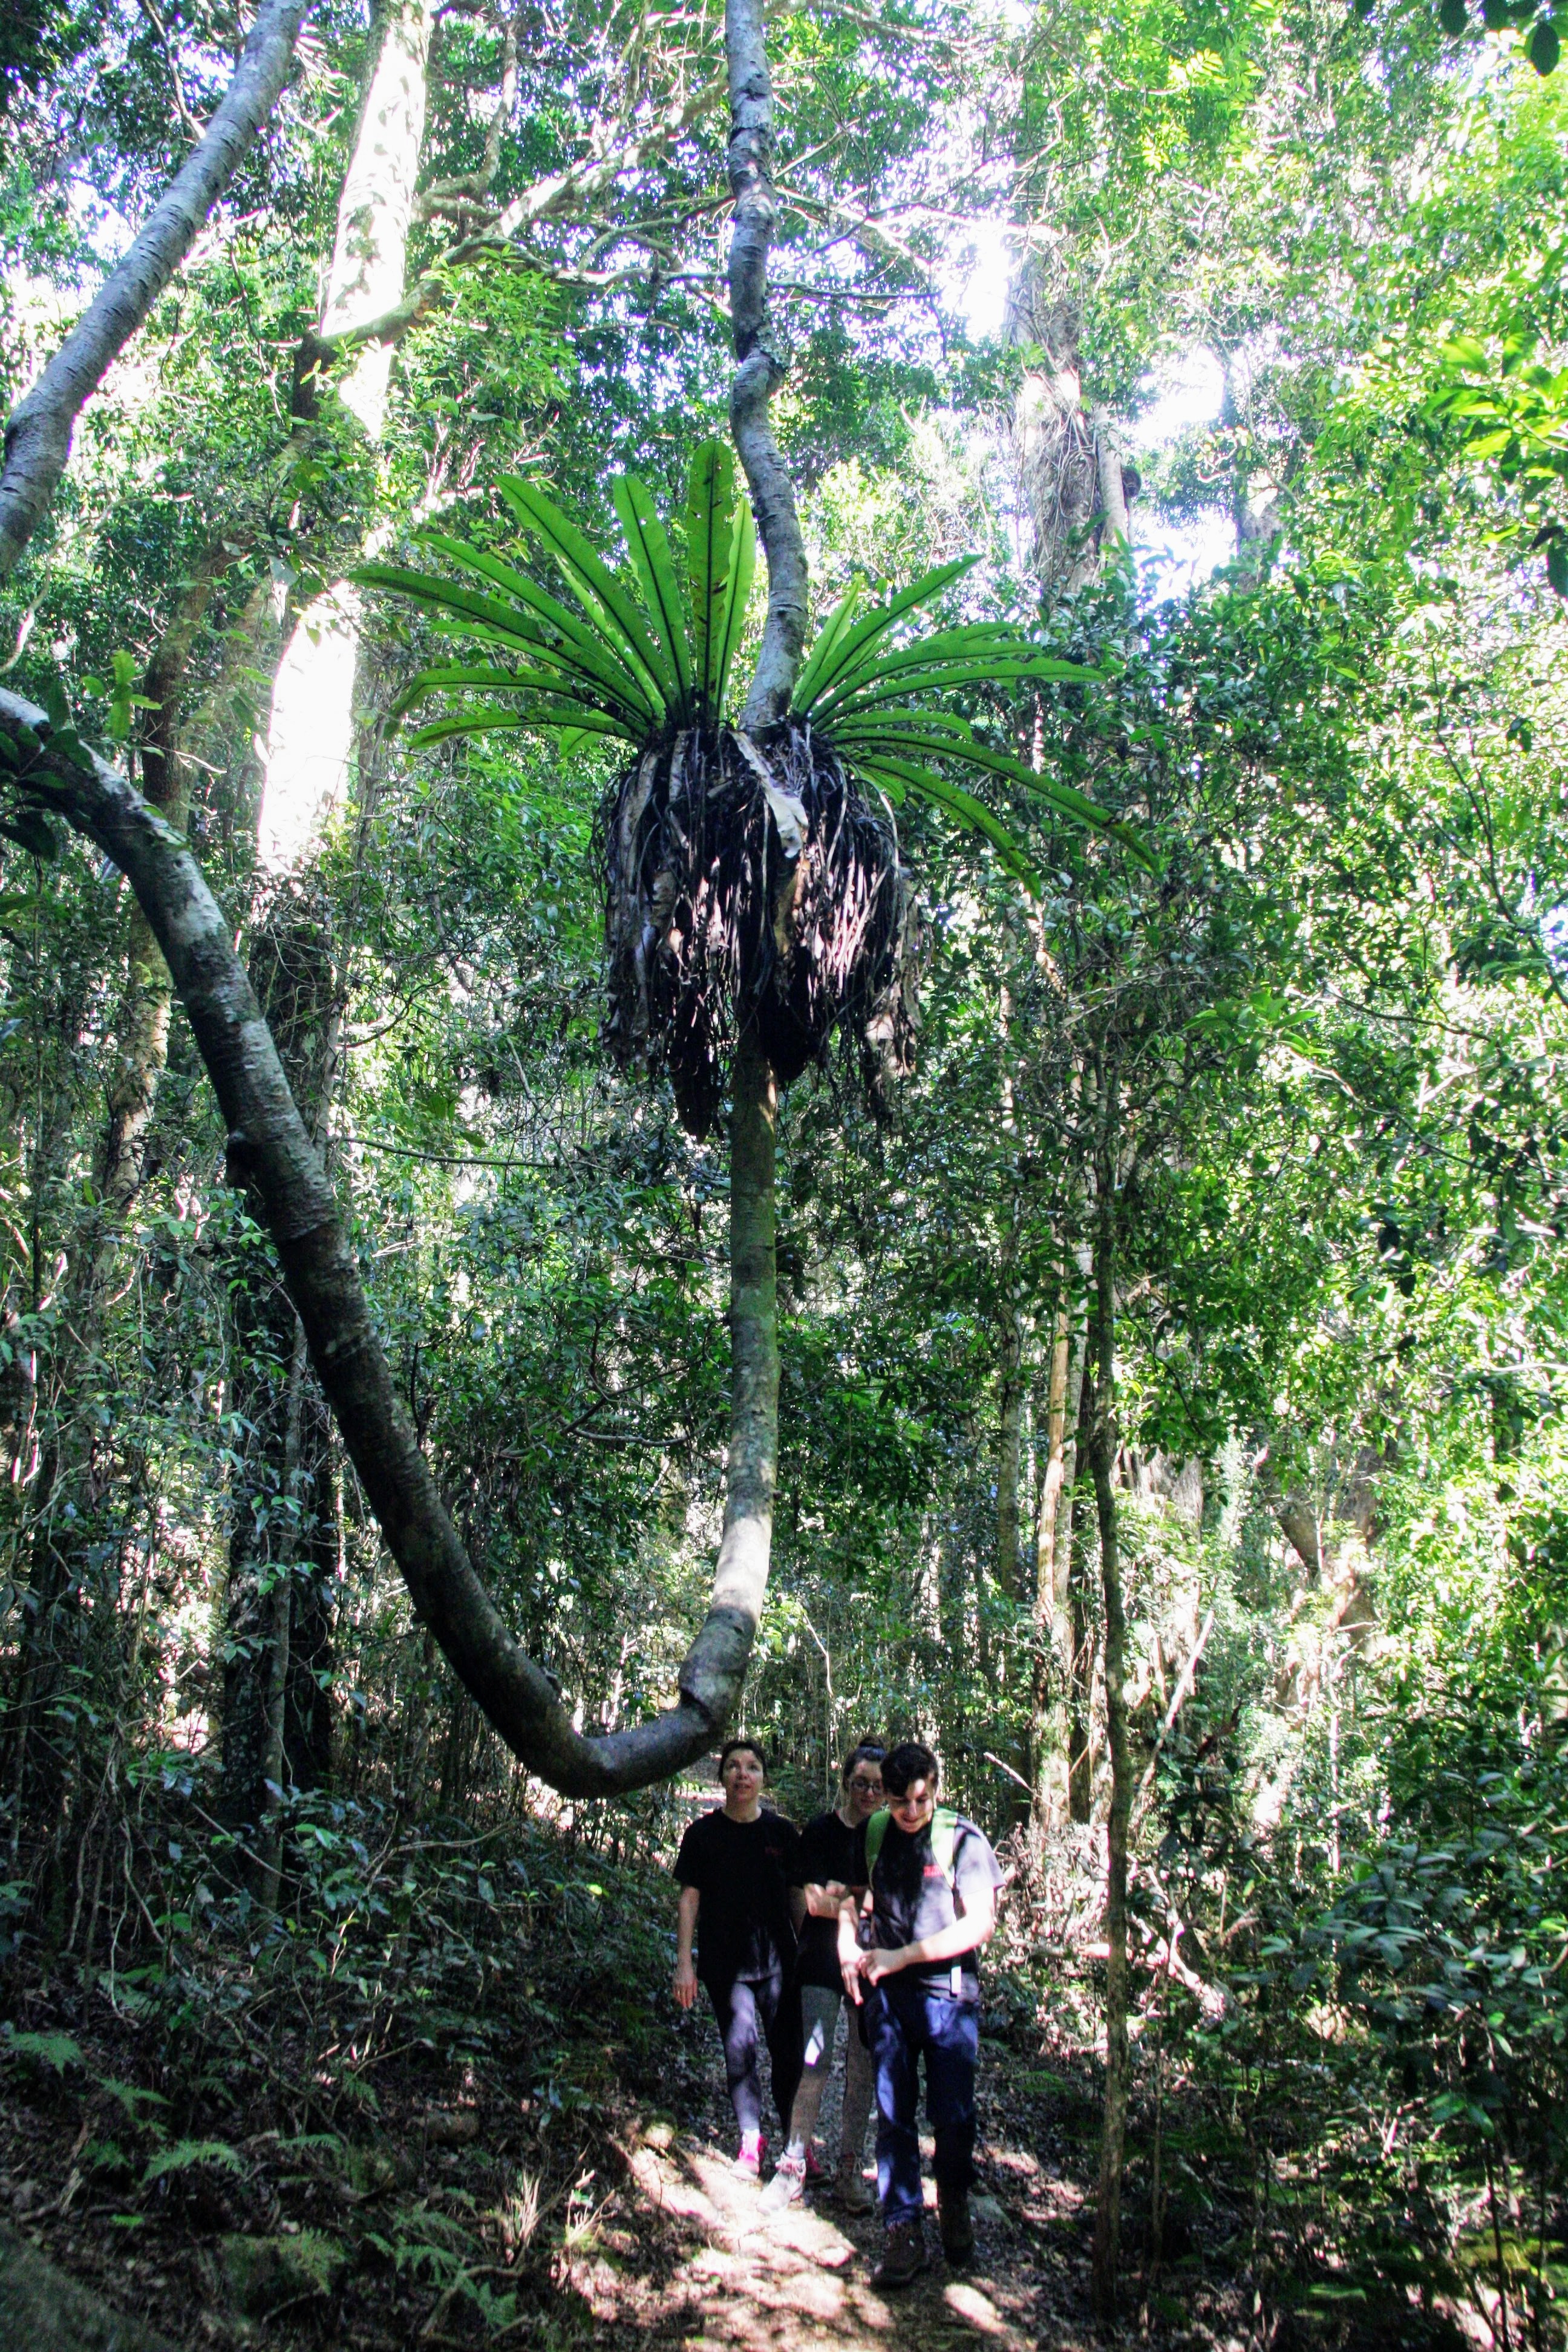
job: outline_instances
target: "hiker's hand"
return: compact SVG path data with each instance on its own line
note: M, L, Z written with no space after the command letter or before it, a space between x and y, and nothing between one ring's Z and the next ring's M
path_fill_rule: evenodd
M909 1948L880 1948L859 1954L858 1958L859 1972L867 1983L874 1985L894 1973L901 1971L909 1963Z
M836 1917L852 1892L848 1886L837 1881L830 1881L824 1885L808 1883L805 1889L808 1915L816 1917Z
M698 1995L698 1980L692 1961L687 1960L678 1962L673 1978L673 1995L678 2005L688 2010L694 2005Z
M857 1954L841 1961L841 1972L846 1996L855 2007L862 2006L863 1995L861 1987L860 1966L861 1955Z

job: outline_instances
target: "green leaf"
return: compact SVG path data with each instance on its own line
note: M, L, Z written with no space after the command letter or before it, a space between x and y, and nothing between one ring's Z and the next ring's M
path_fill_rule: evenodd
M1531 64L1540 76L1548 77L1555 70L1561 57L1561 39L1551 18L1542 18L1536 23L1527 45L1527 54Z
M142 2176L142 2184L145 2188L165 2176L207 2163L216 2162L233 2171L243 2171L244 2163L237 2151L230 2144L216 2140L183 2140L157 2152L150 2160Z
M578 620L562 614L574 634L570 645L552 642L555 622L548 615L539 619L437 575L413 572L401 567L373 564L359 567L353 576L357 583L391 592L433 613L443 630L452 630L571 668L608 707L651 731L662 719L662 710L632 669L615 653L610 640L597 637ZM461 542L442 542L443 549L456 555ZM538 592L544 605L552 603Z
M0 835L11 841L31 855L46 861L53 862L60 856L63 845L61 837L47 817L37 810L21 808L8 817L0 818ZM11 2046L15 2046L28 2037L16 2037Z
M795 698L796 707L804 710L811 708L816 696L818 678L826 661L850 625L858 607L863 591L863 583L857 579L848 592L832 610L818 635L810 656L797 681Z
M1032 661L990 655L966 664L955 662L927 670L917 669L888 679L853 687L822 706L815 716L817 726L829 730L842 716L858 713L912 697L965 684L1030 678L1039 674Z
M526 576L489 553L445 535L430 533L427 542L467 568L503 587L530 610L526 624L531 642L540 642L533 614L563 640L563 650L569 648L586 670L603 677L607 686L647 713L653 725L662 717L661 706L616 643L601 627L574 614ZM518 615L518 626L525 626L524 615Z
M676 692L671 699L673 713L682 724L691 719L692 679L689 625L665 529L658 517L651 497L641 478L630 472L612 478L611 493L647 611L656 626L667 669L675 681Z
M936 596L980 561L977 555L955 560L923 574L909 587L847 630L834 647L813 679L809 696L804 698L798 687L793 706L798 715L808 715L812 703L821 698L835 683L847 677L868 658L871 649L904 614Z
M625 640L623 649L646 674L647 684L666 709L678 698L679 684L675 674L659 654L635 601L580 531L534 486L514 477L501 477L497 486L521 521L534 530L556 561L570 588L589 614L612 624Z
M692 627L694 687L710 719L718 716L721 697L720 661L736 540L734 510L734 465L731 450L714 436L702 441L693 457L689 480L686 516L689 589Z
M1044 895L1040 880L1028 857L1005 825L977 799L928 769L908 761L878 755L851 761L868 781L899 784L936 806L992 844L1005 868L1037 898Z
M1444 33L1452 38L1463 37L1468 27L1468 14L1465 0L1442 0L1438 11L1438 20Z
M83 2065L85 2062L79 2045L72 2038L62 2033L44 2033L26 2032L6 2033L0 2046L7 2053L25 2057L48 2066L62 2075L68 2065Z
M479 707L458 711L417 729L407 740L420 750L457 737L483 732L573 730L582 734L606 737L640 748L643 737L605 714L584 706L566 704L515 712L493 711Z
M1552 587L1560 597L1568 598L1568 539L1557 538L1551 542L1547 551L1546 565L1547 578Z
M910 753L949 760L1006 778L1038 797L1071 822L1111 837L1141 866L1152 871L1153 861L1131 828L1112 818L1080 792L1036 772L1014 756L980 742L965 721L938 714L911 714L908 719L886 713L850 720L831 731L831 739L852 760Z
M748 500L740 501L731 572L722 618L717 664L717 689L712 708L715 719L722 719L728 692L729 675L744 630L755 567L756 541L754 522Z

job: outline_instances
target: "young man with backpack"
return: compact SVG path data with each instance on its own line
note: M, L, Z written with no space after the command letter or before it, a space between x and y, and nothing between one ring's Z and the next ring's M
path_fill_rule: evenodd
M837 1954L837 1916L855 1878L856 1832L882 1803L882 1743L865 1739L843 1761L839 1804L812 1820L802 1832L790 1877L798 1911L799 1952L796 1971L802 2018L804 2067L790 2119L787 2145L761 2202L763 2211L781 2211L801 2197L814 2171L813 2137L832 2059L837 2019L845 1997ZM872 2204L861 2173L864 2139L873 2095L870 2055L851 2013L847 2052L837 2193L850 2211L867 2212Z
M839 1911L838 1944L843 1982L852 2002L865 2002L879 2106L878 2176L887 2242L872 2284L895 2288L910 2283L926 2264L917 2108L919 2063L925 2060L927 2114L933 2129L941 2238L949 2263L962 2267L973 2254L969 2203L975 2130L974 2085L979 2025L978 1953L994 1931L996 1891L1004 1877L993 1850L977 1825L938 1802L939 1765L929 1748L910 1741L890 1749L881 1767L887 1806L857 1832L856 1881L866 1892Z

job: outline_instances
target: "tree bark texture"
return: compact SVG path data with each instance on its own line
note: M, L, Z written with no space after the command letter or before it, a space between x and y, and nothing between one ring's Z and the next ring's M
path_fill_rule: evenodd
M773 186L774 104L766 55L763 0L727 0L725 25L731 121L727 164L734 209L729 262L731 326L737 366L731 394L731 430L744 469L768 567L768 606L763 637L741 723L752 733L781 724L787 716L804 646L808 614L808 568L792 485L772 428L769 404L787 372L768 293L768 260L778 211Z
M1089 1467L1094 1391L1087 1370L1080 1378L1079 1409L1073 1448L1075 1475L1070 1485L1068 1557L1066 1566L1068 1634L1066 1654L1068 1819L1076 1824L1087 1825L1092 1818L1094 1771L1092 1699L1097 1637L1090 1608L1087 1567L1089 1524L1093 1491Z
M1072 1768L1074 1711L1069 1704L1077 1663L1071 1602L1074 1549L1070 1501L1079 1469L1078 1426L1084 1373L1085 1329L1065 1298L1056 1319L1043 1418L1045 1446L1037 1515L1030 1773L1035 1832L1037 1836L1070 1819L1069 1783Z
M1091 413L1098 468L1100 502L1106 533L1110 536L1110 543L1102 551L1113 561L1131 544L1131 521L1121 458L1110 414L1103 406L1097 404Z
M1116 2315L1121 2252L1121 2200L1131 2068L1128 2015L1127 1891L1132 1779L1125 1696L1126 1624L1120 1561L1118 1508L1114 1484L1117 1442L1114 1347L1117 1216L1116 1087L1112 1080L1102 1095L1101 1147L1098 1155L1093 1312L1095 1387L1090 1450L1099 1525L1105 1629L1103 1666L1111 1788L1108 1827L1106 2042L1105 2091L1092 2260L1092 2293L1097 2320L1110 2326Z
M8 577L47 508L68 459L76 417L183 263L204 223L282 91L309 0L262 0L238 67L204 135L96 299L10 417L0 483L0 578Z
M116 770L79 747L51 747L46 713L0 690L0 723L33 796L63 816L125 871L167 961L229 1132L231 1153L255 1188L321 1383L416 1611L513 1754L562 1794L611 1795L667 1777L709 1748L737 1703L765 1585L776 1463L777 1335L772 1208L776 1099L763 1057L743 1042L734 1064L731 1449L724 1529L708 1616L681 1667L678 1704L648 1723L595 1738L576 1733L546 1674L512 1639L459 1539L396 1391L327 1175L302 1121L226 923L184 843Z

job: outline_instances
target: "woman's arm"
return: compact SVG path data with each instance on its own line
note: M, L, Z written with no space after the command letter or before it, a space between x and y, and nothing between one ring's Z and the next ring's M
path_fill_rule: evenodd
M855 2006L862 2002L861 1978L862 1964L867 1956L859 1949L858 1939L859 1907L851 1895L838 1908L837 1949L845 1992ZM869 1911L872 1899L868 1889L864 1898L865 1908Z
M678 1917L678 1953L672 1989L677 2004L689 2010L697 2000L698 1983L692 1958L693 1940L699 1915L700 1898L700 1890L694 1886L682 1886L680 1893Z

